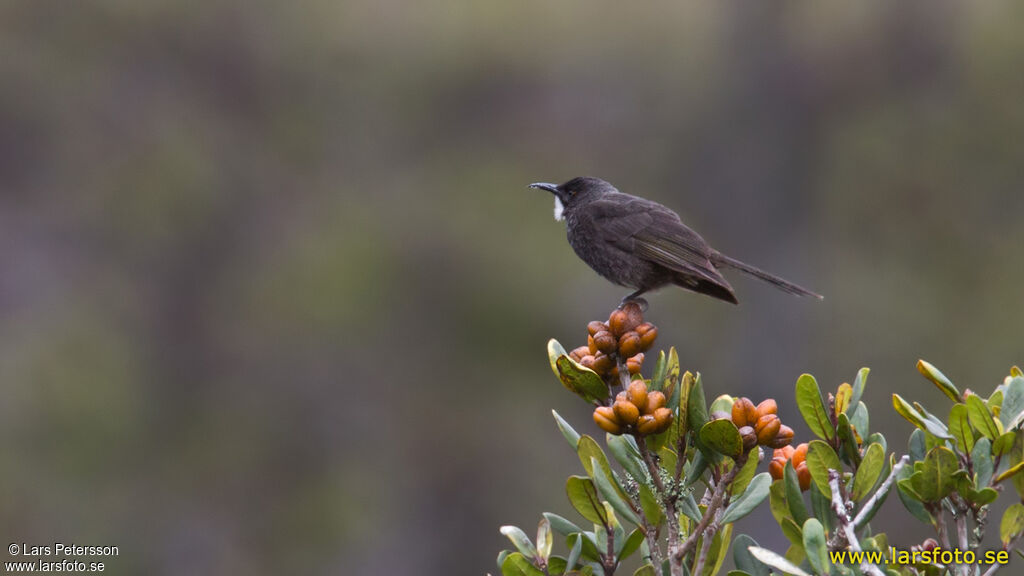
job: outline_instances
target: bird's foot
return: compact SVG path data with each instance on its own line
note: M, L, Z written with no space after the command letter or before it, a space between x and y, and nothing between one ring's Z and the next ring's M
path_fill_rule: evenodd
M642 313L647 311L649 305L647 300L639 296L633 296L632 294L623 298L620 302L618 309L622 310L629 302L635 303L639 305Z

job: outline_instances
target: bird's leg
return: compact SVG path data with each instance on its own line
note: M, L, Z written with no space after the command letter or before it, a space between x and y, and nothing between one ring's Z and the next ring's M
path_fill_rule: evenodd
M644 289L640 289L624 297L620 302L619 309L623 308L628 302L634 302L640 305L642 313L648 309L648 303L646 299L639 297L648 290Z

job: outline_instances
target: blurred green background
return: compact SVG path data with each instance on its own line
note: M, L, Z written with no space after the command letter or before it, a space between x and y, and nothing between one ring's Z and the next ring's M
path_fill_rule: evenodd
M662 346L677 345L685 368L702 371L709 395L777 396L783 417L806 439L791 398L796 377L810 371L829 389L871 366L867 395L873 427L905 438L911 428L889 408L893 390L940 408L944 401L913 369L919 356L931 360L959 385L988 392L1023 357L1024 41L1021 2L881 1L832 3L664 2L628 6L615 2L275 2L145 3L4 2L0 7L0 536L7 542L119 545L107 572L130 574L484 574L505 542L499 524L535 525L543 509L570 515L562 486L579 465L550 419L554 407L584 431L595 434L587 406L562 389L549 371L544 348L549 336L579 346L587 320L602 318L626 291L606 284L574 257L552 215L552 197L524 185L590 174L669 205L719 249L827 295L822 303L794 298L733 274L739 308L672 289L649 298ZM907 548L925 534L890 499L884 513L895 545ZM768 546L785 547L766 509L737 526Z

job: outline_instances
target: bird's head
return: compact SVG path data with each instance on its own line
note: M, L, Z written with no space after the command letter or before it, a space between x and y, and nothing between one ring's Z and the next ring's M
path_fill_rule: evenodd
M529 187L546 190L554 194L555 198L554 218L559 221L564 218L564 210L580 198L595 193L615 190L612 185L598 178L588 177L577 177L559 185L541 182L530 184Z

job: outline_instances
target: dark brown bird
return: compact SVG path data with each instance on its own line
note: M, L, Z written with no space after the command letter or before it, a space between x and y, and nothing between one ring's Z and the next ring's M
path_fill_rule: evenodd
M643 293L671 284L735 304L738 303L732 287L719 272L719 268L732 268L761 279L786 292L800 296L823 297L802 287L722 254L709 246L702 237L683 224L675 212L659 203L620 192L608 182L593 177L577 177L563 184L535 183L529 187L547 190L555 195L555 219L566 221L568 241L578 256L599 274L615 284L636 289L622 300L640 300Z

